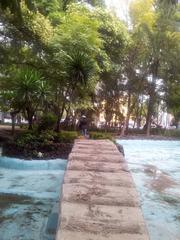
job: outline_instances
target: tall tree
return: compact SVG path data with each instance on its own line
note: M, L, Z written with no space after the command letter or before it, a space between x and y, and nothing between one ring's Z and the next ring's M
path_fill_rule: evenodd
M146 2L140 0L136 0L131 6L131 14L134 26L134 30L139 32L139 38L143 39L144 49L144 63L148 62L147 68L149 83L148 93L149 97L148 106L148 110L146 120L146 127L147 135L151 134L150 133L151 125L155 109L155 105L157 100L157 93L158 79L160 78L160 74L161 68L165 60L164 56L168 57L167 56L171 54L172 49L176 47L174 39L175 30L173 27L173 20L175 12L175 8L174 4L165 2L155 2L151 0L146 0ZM171 43L174 41L174 44Z

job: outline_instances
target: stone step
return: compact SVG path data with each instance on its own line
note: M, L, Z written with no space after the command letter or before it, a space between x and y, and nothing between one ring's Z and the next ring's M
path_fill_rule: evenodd
M116 163L98 162L84 161L76 160L72 160L74 161L69 161L67 166L67 170L71 170L88 171L105 172L110 172L114 173L123 172L121 171L129 172L128 168L126 163Z
M85 153L78 153L74 152L69 155L69 159L70 161L73 160L89 161L92 162L92 161L99 162L112 162L117 163L124 162L124 160L123 155L119 154L118 155L111 153L113 154L104 154L106 153L98 154L98 155L94 153L95 154L88 154L88 155Z
M92 234L96 234L103 233L104 235L109 234L117 234L122 235L126 234L144 236L148 233L146 231L146 227L144 224L144 220L140 209L135 207L129 207L109 206L89 204L83 204L71 203L63 201L61 205L61 213L62 217L61 222L61 227L62 231L83 232Z
M144 234L115 234L109 233L111 234L105 234L101 232L97 234L90 233L84 232L80 232L82 231L77 232L62 230L63 231L58 231L56 240L149 240L149 239L148 235Z
M118 150L116 146L117 145L112 145L108 146L108 145L105 147L101 145L98 145L98 144L94 146L95 145L87 145L89 146L85 145L79 144L75 146L74 149L81 150L91 149L92 150L96 149L100 149L104 151L105 150L112 151L116 151Z
M137 207L139 206L138 196L135 188L133 186L132 188L104 185L92 183L90 184L72 184L74 183L69 184L65 183L63 186L62 193L62 197L64 201L81 203L90 204L118 206L122 206Z
M97 147L99 146L92 148L84 148L80 149L78 148L74 148L72 149L72 153L75 153L73 152L77 153L79 150L81 153L88 154L94 154L99 155L103 154L107 154L111 155L109 154L117 155L118 157L119 153L118 149L114 150L105 149L104 147L104 149L100 148Z
M75 146L79 144L86 145L100 145L109 146L114 144L112 141L104 139L100 140L85 139L79 139L75 140Z
M132 178L130 174L126 172L116 173L103 172L85 171L72 171L70 170L66 172L64 179L64 183L83 183L92 184L92 183L104 185L115 186L132 187L134 187L134 183Z

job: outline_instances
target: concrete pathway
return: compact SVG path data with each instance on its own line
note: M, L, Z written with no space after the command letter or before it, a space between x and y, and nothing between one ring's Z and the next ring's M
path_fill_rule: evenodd
M133 182L131 174L128 170L127 165L122 155L111 141L107 140L77 140L75 143L70 155L62 191L61 208L59 227L57 233L56 240L149 240L148 232L147 231L140 206L138 195Z

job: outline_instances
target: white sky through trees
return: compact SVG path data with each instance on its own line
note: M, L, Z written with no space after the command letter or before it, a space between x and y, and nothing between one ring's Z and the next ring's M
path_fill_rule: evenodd
M120 18L124 20L128 20L128 9L129 5L132 0L105 0L106 3L109 8L116 12L116 13Z

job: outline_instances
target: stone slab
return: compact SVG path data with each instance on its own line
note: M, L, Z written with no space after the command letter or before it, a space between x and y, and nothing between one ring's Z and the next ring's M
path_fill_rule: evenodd
M62 193L62 197L64 201L91 204L109 205L114 206L124 206L135 207L139 206L139 204L137 192L135 188L120 187L114 186L109 186L92 183L90 184L74 184L70 183L72 184L64 184L63 187Z
M69 155L69 159L70 161L73 160L92 161L91 162L93 161L98 162L109 162L107 163L112 162L117 163L124 162L124 158L123 155L119 154L118 155L111 153L113 154L104 154L106 153L98 155L96 154L88 154L88 155L85 153L80 153L74 152Z
M65 183L83 183L92 184L92 183L110 186L117 186L130 187L134 187L134 183L132 177L129 173L125 172L117 173L101 172L87 171L72 171L70 170L65 173L64 182Z
M56 240L149 240L149 239L147 235L133 234L104 234L101 232L97 234L95 234L84 232L76 232L63 230L61 231L62 232L58 231Z
M100 151L113 151L117 153L119 152L116 146L113 142L109 141L90 140L89 141L85 142L87 141L81 141L77 142L77 140L72 150L73 151L84 151L88 150L90 151L94 151L94 152L99 150Z
M110 233L115 234L122 234L126 233L131 234L147 234L142 214L140 209L136 207L109 206L99 205L95 205L71 203L62 200L61 207L61 216L62 214L61 223L61 229L72 231L78 231L76 232L82 231L96 234L102 232L108 234Z
M104 146L109 145L107 146L115 144L112 142L112 141L104 139L100 140L85 139L78 139L76 140L75 141L75 145L80 144L85 144L83 145L87 144L88 145L92 145L103 144Z
M98 155L103 154L108 154L119 155L119 153L118 149L114 150L109 150L104 148L104 149L101 148L97 146L93 148L84 148L78 149L80 148L74 148L72 149L72 153L80 151L81 153L90 154L94 154Z
M95 145L88 145L76 144L76 145L73 150L78 150L82 151L81 150L83 151L89 149L93 150L98 149L102 150L103 151L108 151L106 150L111 151L118 151L117 147L115 146L117 145L112 145L108 146L108 144L106 147L102 145L96 144L98 145L93 146Z
M67 170L72 170L87 171L104 172L123 172L121 171L129 172L128 168L126 163L112 163L102 162L98 162L92 161L94 162L88 161L72 160L74 161L69 161L67 166Z

